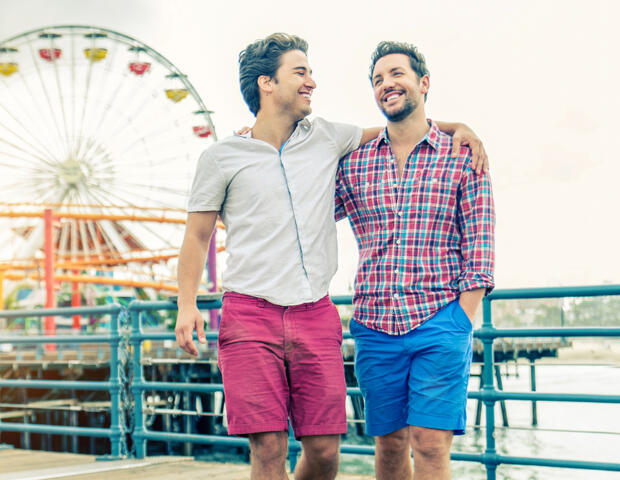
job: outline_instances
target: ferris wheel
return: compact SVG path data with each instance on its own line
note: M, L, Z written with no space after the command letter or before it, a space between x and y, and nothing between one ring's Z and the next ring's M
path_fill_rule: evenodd
M211 114L185 74L154 49L127 35L101 28L88 26L52 26L31 31L0 41L0 266L6 279L15 280L31 278L43 245L43 210L52 208L56 219L54 238L56 269L73 274L72 281L79 282L92 275L104 276L113 268L135 283L151 281L165 284L171 272L156 266L174 256L181 241L186 200L198 156L216 137Z

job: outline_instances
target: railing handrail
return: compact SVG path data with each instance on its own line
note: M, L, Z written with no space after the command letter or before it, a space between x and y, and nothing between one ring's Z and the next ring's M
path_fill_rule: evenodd
M48 308L21 310L0 310L0 318L11 318L34 317L59 316L70 317L74 315L99 314L99 315L112 314L118 314L124 309L121 305L114 303L100 306L66 307Z
M601 296L620 295L620 284L604 284L602 285L576 286L554 287L525 288L505 289L495 289L490 294L485 297L488 301L495 300L538 299L547 298L570 297L584 297Z

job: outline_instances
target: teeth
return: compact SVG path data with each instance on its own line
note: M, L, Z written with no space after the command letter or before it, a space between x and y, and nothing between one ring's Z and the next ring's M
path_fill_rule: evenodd
M301 95L306 98L310 98L310 95L308 94L302 93Z
M388 102L394 98L398 97L401 94L397 93L395 94L391 94L385 97L385 101Z

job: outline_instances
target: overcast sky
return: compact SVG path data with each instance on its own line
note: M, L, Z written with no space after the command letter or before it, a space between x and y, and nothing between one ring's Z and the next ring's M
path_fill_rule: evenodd
M617 141L619 126L620 95L618 91L620 35L616 21L620 16L620 3L613 0L500 2L494 1L377 2L363 1L268 2L165 0L0 0L0 39L46 25L83 24L108 28L128 34L156 49L187 74L209 108L215 111L214 121L220 138L253 120L238 91L237 55L249 42L279 30L306 37L310 45L309 59L318 86L313 97L314 114L331 120L370 126L386 123L375 105L367 76L369 57L378 41L388 39L414 42L426 56L431 74L431 87L426 107L429 118L466 122L481 136L489 153L497 212L496 281L498 287L620 283L620 165ZM352 279L358 255L348 225L341 224L341 266L332 292L344 291Z

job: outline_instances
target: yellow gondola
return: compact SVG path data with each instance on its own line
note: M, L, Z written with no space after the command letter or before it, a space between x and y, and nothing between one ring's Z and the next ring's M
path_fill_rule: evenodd
M17 72L18 70L18 64L13 62L8 62L6 63L0 63L0 73L4 76L9 76Z
M181 101L182 100L187 97L188 93L188 89L166 89L165 92L167 97L171 100L176 103Z
M102 60L106 58L107 54L107 49L103 48L88 48L84 50L85 57L92 62L97 62Z

